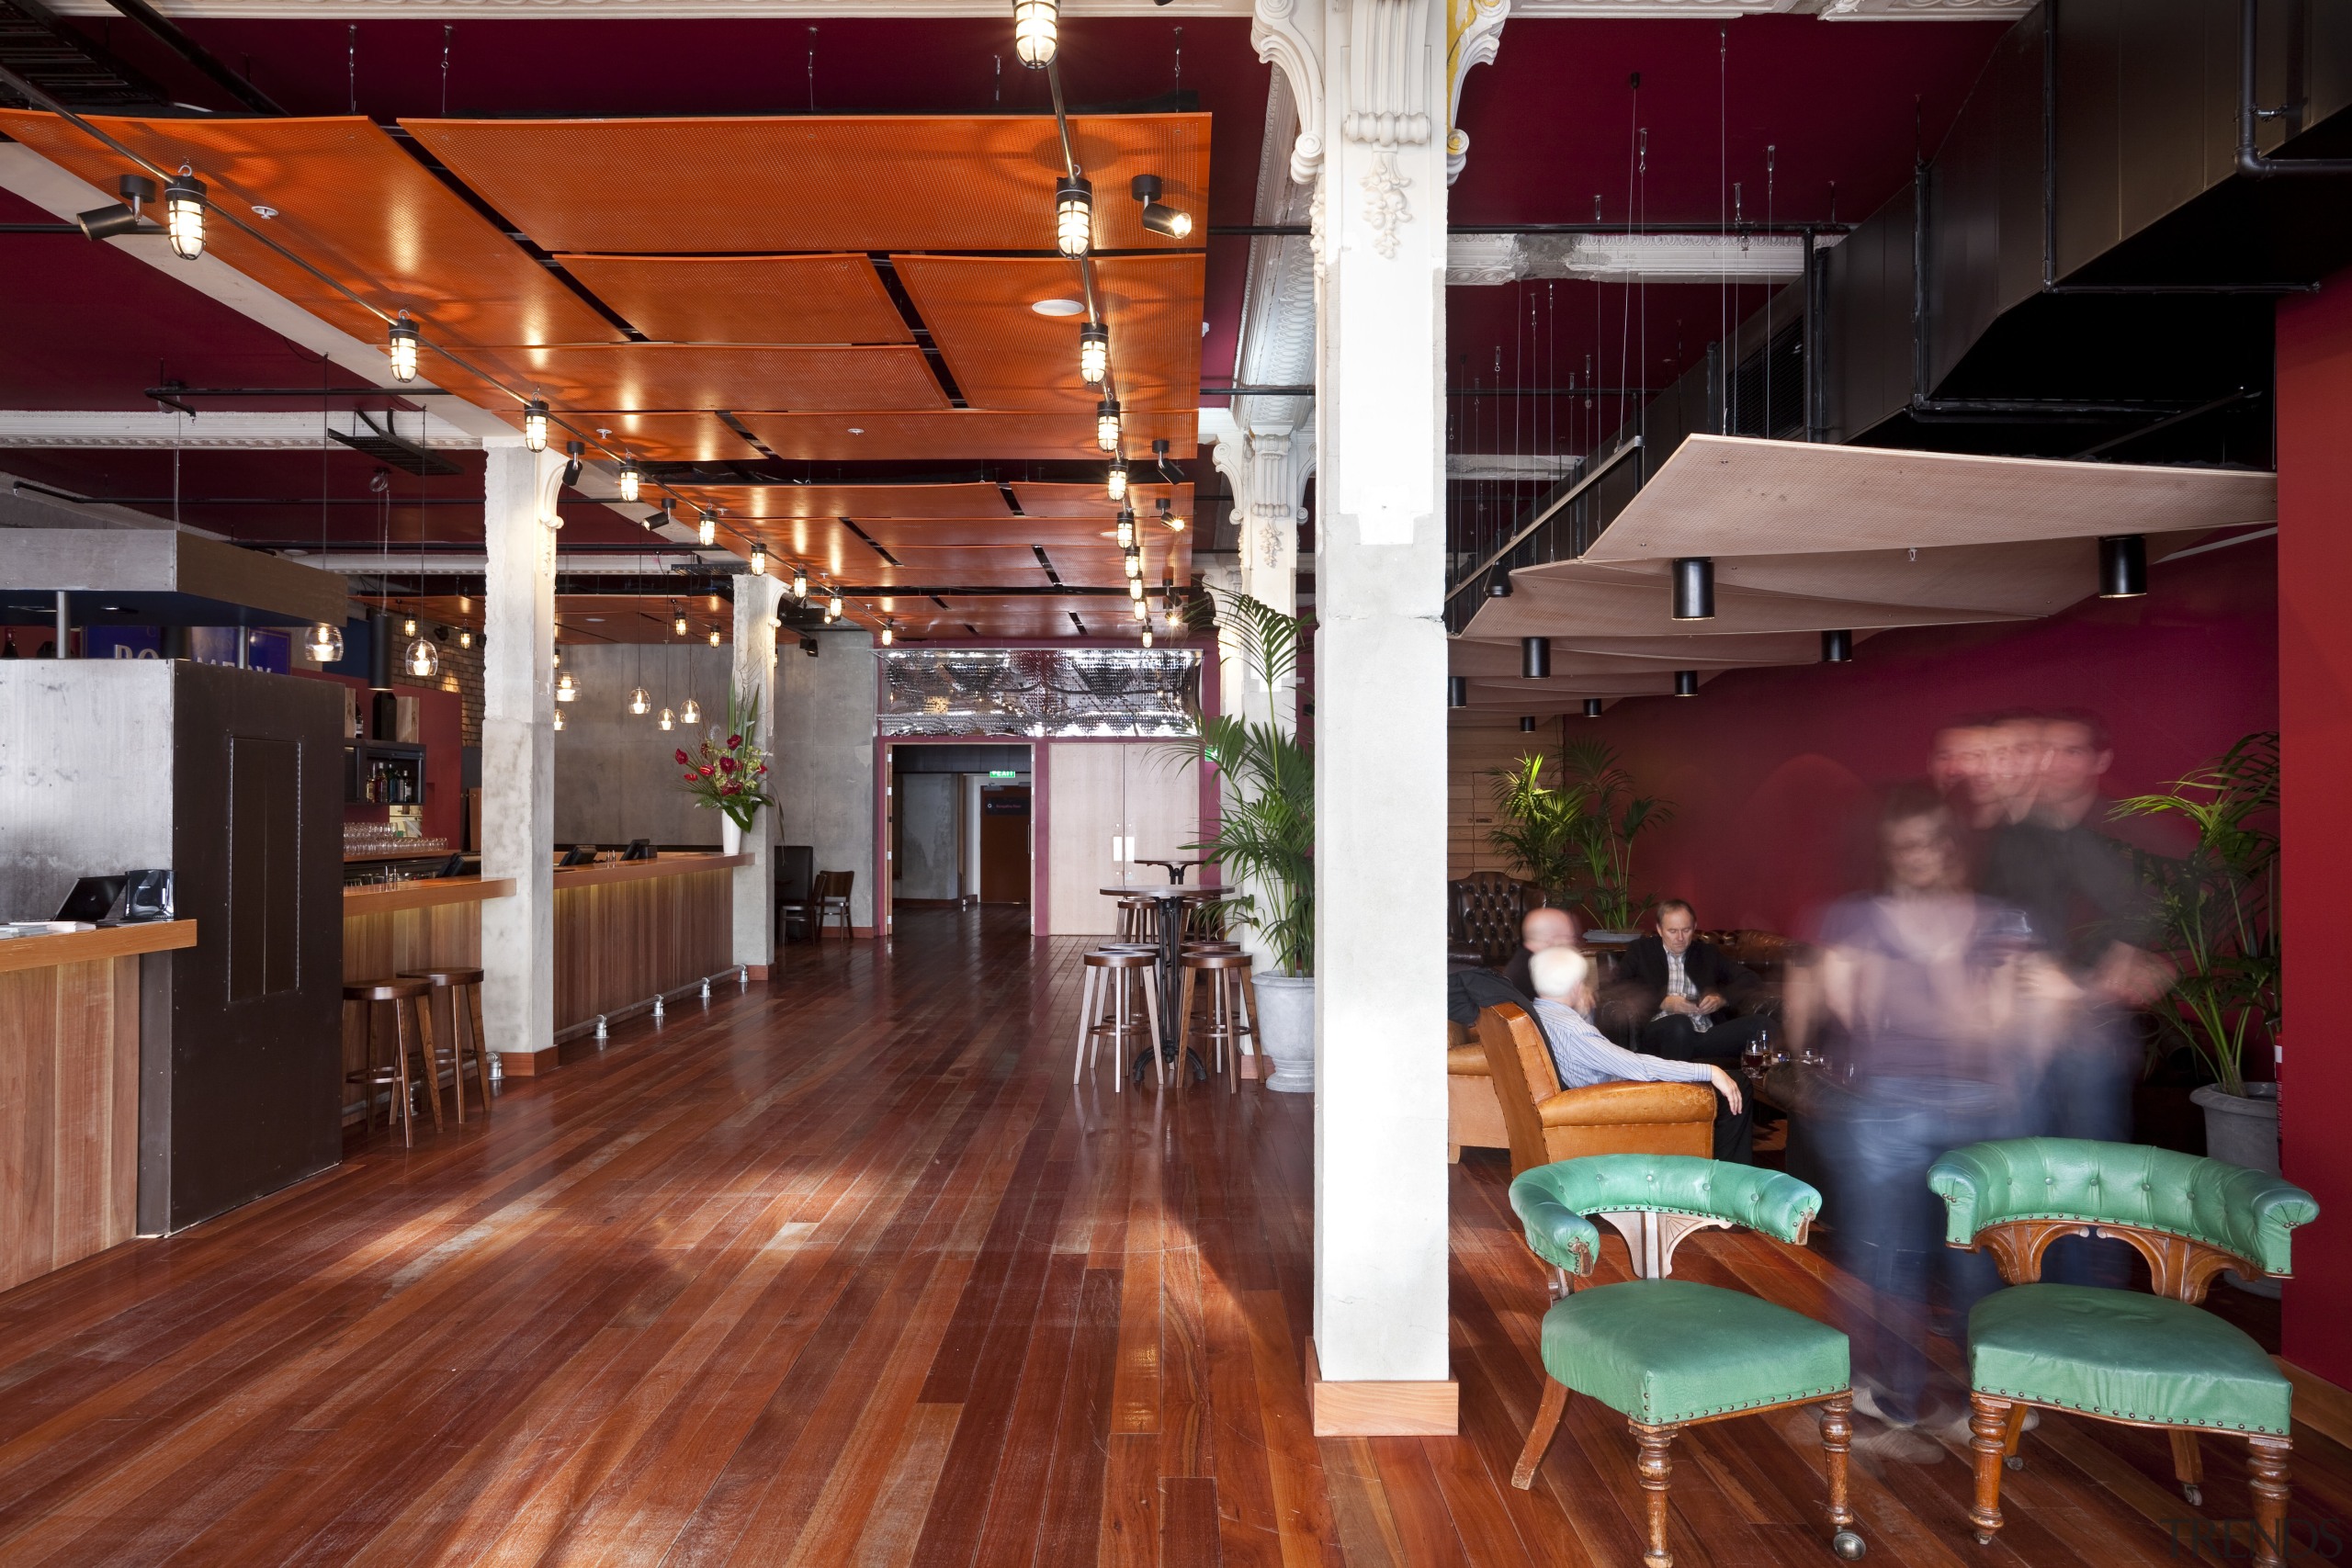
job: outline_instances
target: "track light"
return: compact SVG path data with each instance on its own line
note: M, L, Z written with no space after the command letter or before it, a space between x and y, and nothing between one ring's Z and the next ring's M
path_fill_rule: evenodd
M524 433L526 448L535 453L544 451L548 444L548 406L545 400L534 399L526 401L524 419Z
M2099 598L2119 599L2143 596L2147 591L2147 569L2144 535L2102 536L2099 541Z
M635 502L639 499L641 479L640 470L634 459L625 458L618 470L618 496L623 502Z
M841 594L836 591L829 594L827 612L830 618L838 619L843 615L843 602Z
M642 716L650 711L650 702L649 691L641 686L631 688L628 695L627 707L628 713L633 716Z
M566 488L577 487L582 473L584 444L578 440L571 440L566 443L567 460L561 472L561 484Z
M164 190L165 223L172 249L183 259L192 261L201 256L205 243L206 186L184 166L180 175L167 184Z
M681 722L689 725L701 723L702 715L697 702L690 696L681 709L678 716Z
M1121 437L1121 413L1119 401L1114 398L1098 401L1097 419L1097 438L1100 448L1105 451L1117 451Z
M1551 673L1551 639L1547 637L1525 637L1521 639L1522 655L1522 679L1531 680L1547 679Z
M1182 531L1185 525L1185 519L1173 512L1171 501L1163 497L1159 502L1159 519L1162 525L1172 531Z
M700 513L696 527L696 538L700 546L708 547L715 544L717 529L717 515L709 509L703 509Z
M721 632L715 625L707 633L707 639L709 646L715 649L721 645Z
M97 241L139 231L142 204L154 200L155 187L152 181L141 175L126 175L119 180L118 188L122 199L120 205L97 209L77 214L75 220L87 239Z
M322 622L312 627L305 637L304 653L314 663L323 665L340 661L344 656L344 637L340 627Z
M1704 620L1713 618L1715 614L1713 572L1712 558L1676 558L1672 566L1671 617L1677 620Z
M1109 337L1107 326L1095 321L1081 327L1080 336L1080 367L1081 378L1086 384L1098 386L1103 382L1108 372Z
M796 569L791 581L791 592L795 599L805 604L808 596L808 585L805 569Z
M1181 240L1189 236L1193 227L1191 214L1161 202L1162 184L1158 175L1139 175L1131 180L1131 194L1142 206L1141 221L1148 231L1164 237Z
M1107 469L1106 485L1108 499L1114 502L1123 502L1126 494L1128 480L1128 471L1124 460L1114 459Z
M417 372L421 333L403 311L389 329L389 352L390 372L396 381L405 383L413 379Z
M1829 663L1843 663L1853 660L1853 642L1851 630L1825 630L1821 635L1822 661Z
M1468 678L1462 676L1449 676L1447 680L1448 704L1449 708L1460 709L1468 707Z
M1056 196L1056 244L1060 254L1074 258L1087 254L1091 246L1092 223L1091 182L1080 175L1071 175L1057 182Z
M571 671L563 671L558 678L555 688L555 696L559 702L569 703L576 700L579 694L579 687Z
M1016 57L1025 68L1042 69L1053 63L1057 52L1057 0L1013 0L1014 39Z
M1600 698L1589 698L1584 700L1583 714L1588 718L1597 718L1602 716L1604 705Z
M1116 543L1123 552L1131 549L1136 546L1136 521L1132 510L1123 510L1119 514L1116 528Z
M1522 716L1519 720L1519 728L1521 733L1533 733L1537 728L1537 719L1532 716Z
M1674 694L1679 697L1696 696L1699 689L1699 678L1697 671L1677 671L1674 675Z
M749 556L749 569L753 575L765 575L768 565L768 558L763 544L754 543Z

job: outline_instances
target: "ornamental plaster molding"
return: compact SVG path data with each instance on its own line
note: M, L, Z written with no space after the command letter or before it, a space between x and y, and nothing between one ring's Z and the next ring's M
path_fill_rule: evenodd
M1399 247L1397 227L1413 220L1404 192L1413 183L1400 172L1394 151L1380 150L1360 183L1366 197L1363 215L1374 232L1373 247L1384 258L1394 258Z
M1250 240L1242 321L1233 368L1235 381L1247 385L1311 385L1316 376L1316 253L1311 236L1261 234ZM1312 222L1314 190L1293 182L1288 170L1298 127L1285 75L1276 71L1270 85L1252 221L1271 228ZM1292 426L1312 414L1310 400L1287 396L1252 396L1233 400L1230 413L1240 427Z
M1324 87L1323 77L1324 14L1318 0L1257 0L1252 15L1251 40L1260 61L1274 64L1296 106L1298 129L1289 161L1290 177L1300 185L1314 185L1323 160Z
M1457 125L1463 85L1470 69L1493 61L1498 51L1502 28L1510 12L1511 0L1449 0L1447 184L1454 183L1466 164L1469 138Z
M1349 10L1349 97L1341 130L1350 141L1384 149L1427 143L1432 135L1427 66L1429 0L1353 0Z

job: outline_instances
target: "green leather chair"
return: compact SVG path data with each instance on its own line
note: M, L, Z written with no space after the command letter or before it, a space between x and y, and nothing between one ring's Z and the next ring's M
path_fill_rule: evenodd
M1803 1404L1820 1404L1834 1551L1850 1561L1865 1553L1847 1497L1851 1397L1848 1338L1842 1332L1745 1292L1668 1278L1674 1251L1692 1230L1742 1225L1800 1245L1822 1201L1816 1190L1785 1174L1687 1156L1623 1154L1589 1156L1531 1168L1513 1181L1510 1194L1532 1250L1568 1276L1587 1278L1598 1260L1601 1235L1587 1215L1607 1220L1627 1240L1634 1280L1564 1291L1544 1319L1541 1351L1547 1376L1542 1404L1511 1480L1528 1490L1574 1390L1625 1415L1639 1449L1639 1482L1648 1495L1648 1547L1643 1560L1653 1568L1672 1568L1667 1540L1669 1443L1687 1426Z
M1998 1507L2001 1469L2023 1467L2018 1452L2027 1410L2037 1405L2109 1421L2169 1429L2177 1476L2190 1505L2201 1506L2199 1432L2243 1434L2250 1445L2257 1563L2279 1562L2288 1487L2291 1387L2254 1339L2199 1306L2214 1275L2231 1268L2249 1277L2290 1273L2290 1232L2318 1213L2311 1195L2280 1178L2223 1162L2147 1146L2058 1138L2029 1138L1974 1144L1944 1155L1929 1168L1928 1184L1947 1203L1947 1245L1991 1250L2009 1288L1984 1298L1970 1314L1969 1351L1976 1496L1971 1513L1979 1542L1989 1544L2004 1521ZM2150 1264L2154 1294L2038 1282L2047 1247L2064 1235L2109 1236L2130 1243Z

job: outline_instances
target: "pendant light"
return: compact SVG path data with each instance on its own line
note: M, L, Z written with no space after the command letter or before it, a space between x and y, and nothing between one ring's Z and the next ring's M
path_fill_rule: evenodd
M1100 448L1105 451L1115 452L1119 446L1121 434L1121 413L1119 401L1114 398L1098 401L1097 419L1097 438Z
M1080 370L1082 380L1090 386L1099 386L1103 382L1108 371L1109 336L1107 326L1094 321L1081 327L1080 336Z
M661 710L657 722L659 729L665 731L673 730L675 724L675 716L673 711L666 707Z
M205 215L207 188L184 164L180 175L167 183L164 191L166 227L171 247L180 258L192 261L201 256L205 244Z
M840 619L843 614L843 599L837 590L830 592L827 612L830 618Z
M1148 607L1139 596L1132 599L1131 604L1133 618L1140 622L1148 622ZM1139 592L1140 584L1134 584L1133 587Z
M1522 657L1522 679L1533 681L1549 678L1551 671L1551 639L1547 637L1525 637L1521 639Z
M2147 592L2147 567L2144 535L2106 536L2099 539L2099 598L2119 599L2143 596Z
M1130 598L1136 604L1139 614L1148 614L1143 604L1145 594L1144 585L1139 576L1129 577L1127 583L1127 591Z
M1141 646L1146 649L1150 649L1154 643L1154 635L1148 622L1141 634Z
M1449 676L1447 680L1448 707L1459 709L1468 707L1468 678L1462 676Z
M1118 516L1115 537L1118 547L1124 551L1133 549L1136 545L1136 521L1132 510L1123 510Z
M1853 660L1853 642L1851 630L1826 630L1821 634L1822 661L1829 663L1843 663Z
M1713 570L1711 558L1676 558L1672 566L1671 618L1685 621L1713 619L1715 615Z
M895 637L894 626L886 621L879 632L878 639L881 646L888 647L893 644Z
M390 372L396 381L405 383L413 379L417 373L421 333L404 310L389 329L389 353Z
M640 685L632 688L628 697L628 712L633 716L642 716L650 711L650 693Z
M690 726L701 723L702 715L697 702L690 696L680 710L679 717L681 722Z
M719 628L714 625L710 629L707 635L707 640L710 647L716 649L721 646L721 634Z
M1058 0L1013 0L1014 39L1016 57L1025 68L1042 69L1053 63L1057 52Z
M556 682L555 691L556 699L561 703L571 703L577 699L581 690L571 672L565 671L560 674Z
M1107 470L1106 486L1108 499L1114 502L1123 502L1126 494L1128 480L1128 469L1123 459L1114 458Z
M1590 718L1597 718L1602 716L1604 705L1602 699L1595 698L1587 698L1584 703L1583 709L1584 716Z
M1519 728L1521 733L1533 733L1537 728L1537 720L1534 716L1521 716L1519 720Z
M1674 675L1674 694L1679 697L1691 697L1699 694L1699 676L1697 671L1677 671Z
M796 568L792 578L791 590L793 596L796 600L805 604L808 596L808 584L805 568Z
M475 639L473 632L469 628L464 628L460 630L458 638L461 649L470 649L474 647Z
M566 727L566 717L563 710L560 707L552 711L551 727L555 731L562 731Z
M560 669L561 665L560 648L557 647L551 653L551 666Z
M696 527L696 537L699 546L707 547L715 544L717 529L717 516L710 509L703 509L700 513Z
M754 543L749 556L749 569L753 575L765 575L768 565L768 558L763 544Z
M1144 573L1141 557L1139 550L1131 549L1124 553L1123 563L1125 576L1131 580L1140 579Z
M402 636L413 637L419 634L419 624L413 616L404 617L402 627Z
M526 403L524 420L524 435L526 447L534 453L545 451L548 442L548 404L542 400L534 399Z
M1057 182L1056 196L1056 244L1059 254L1073 258L1084 256L1090 250L1091 240L1091 184L1081 175L1070 175Z
M428 679L437 674L439 667L438 653L432 641L426 637L419 637L410 642L406 650L403 662L406 672L413 678Z
M618 471L618 496L623 502L636 502L640 495L641 472L634 458L624 458Z
M305 639L304 649L306 656L314 663L324 665L340 661L344 656L344 637L341 628L326 623L320 623L311 628Z
M688 623L683 613L678 613L673 617L673 635L680 637L685 636L688 631Z

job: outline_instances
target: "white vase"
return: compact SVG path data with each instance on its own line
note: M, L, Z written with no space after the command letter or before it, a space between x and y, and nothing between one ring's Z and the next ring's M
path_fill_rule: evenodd
M743 831L732 818L722 813L722 852L729 856L741 852Z
M1315 979L1311 976L1259 976L1253 981L1257 1043L1272 1070L1265 1086L1272 1091L1311 1093L1315 1089Z
M2276 1083L2245 1083L2245 1094L2233 1096L2213 1084L2192 1090L2191 1099L2204 1110L2208 1156L2274 1175L2280 1173L2278 1087ZM2248 1293L2276 1299L2281 1294L2280 1281L2268 1277L2246 1279L2234 1270L2223 1271L2223 1281Z

